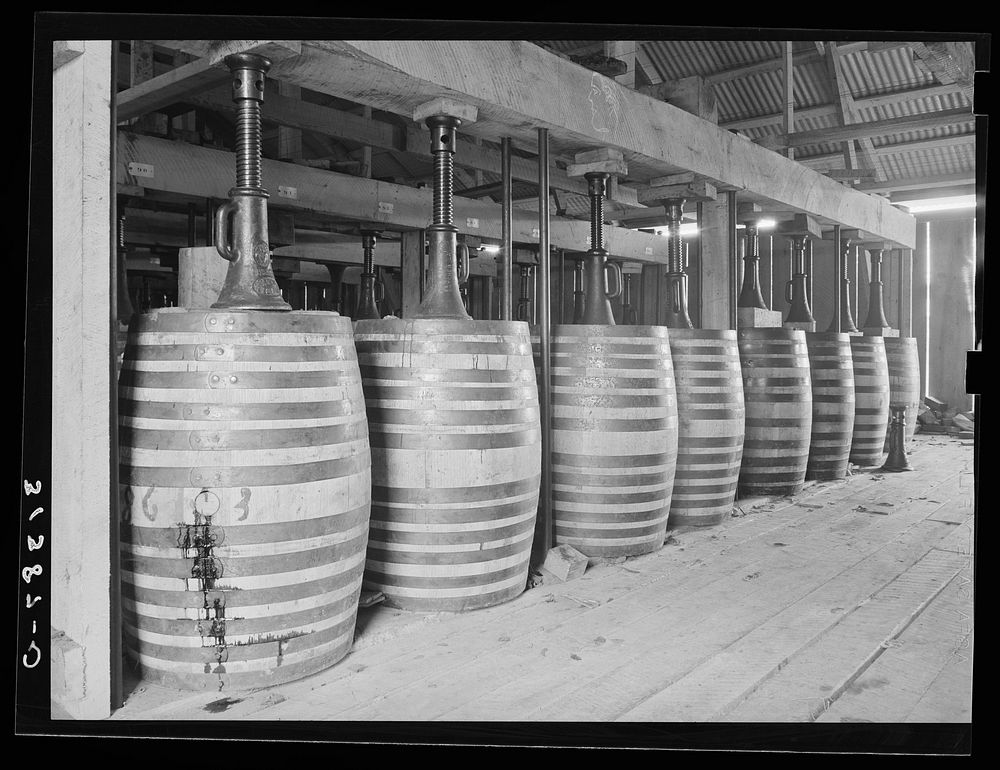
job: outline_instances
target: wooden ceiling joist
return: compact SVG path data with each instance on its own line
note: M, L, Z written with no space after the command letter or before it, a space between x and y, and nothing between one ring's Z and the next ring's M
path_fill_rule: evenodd
M877 198L845 190L844 186L670 105L652 99L558 57L531 43L509 40L475 41L303 41L302 55L275 63L274 77L402 115L410 115L416 106L437 97L451 97L477 105L480 117L467 132L497 141L506 134L530 147L534 143L536 126L550 129L550 142L563 150L608 146L624 151L632 178L649 178L688 170L717 182L830 221L877 232L883 237L910 246L915 238L915 221ZM223 41L211 47L210 58L219 58L254 41ZM557 98L541 84L560 83Z
M424 229L430 225L432 214L432 191L337 173L302 165L264 159L262 163L262 180L272 196L272 206L323 214L354 223L365 222L396 230ZM233 153L119 131L117 145L118 178L120 185L197 198L225 199L235 178L235 158ZM660 263L666 260L663 241L656 236L616 227L607 227L605 234L606 249L619 258L641 262ZM454 200L455 224L460 233L491 239L500 239L501 205L456 196ZM550 237L552 245L572 251L586 251L590 246L589 221L552 217ZM513 238L518 243L538 243L538 216L514 211ZM134 176L128 172L130 161L153 166L153 176Z
M772 135L759 139L757 144L770 149L778 149L789 146L797 147L832 142L839 142L851 139L868 138L918 130L972 124L975 118L973 114L968 108L946 110L923 114L888 119L883 121L863 123L785 134Z

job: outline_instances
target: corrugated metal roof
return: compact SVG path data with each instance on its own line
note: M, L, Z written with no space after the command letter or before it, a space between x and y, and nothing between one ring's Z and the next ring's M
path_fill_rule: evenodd
M694 75L709 76L751 64L782 59L785 50L782 40L704 40L692 41L660 40L640 42L655 77L668 81ZM847 89L856 100L941 85L934 76L916 62L912 49L904 44L883 49L846 51L841 54L842 72ZM714 88L721 123L782 113L784 105L784 73L778 67L716 81ZM889 179L933 175L952 175L973 170L974 145L968 144L955 148L939 147L910 149L882 160ZM793 74L794 107L799 110L836 104L837 94L829 75L827 62L811 41L796 41L792 50L799 55ZM885 104L857 108L854 122L871 122L970 106L958 88L953 93L942 93ZM969 133L968 124L915 131L903 131L871 138L875 147ZM837 109L827 114L795 118L795 131L819 130L840 125ZM795 149L798 158L842 152L843 142L825 142ZM742 130L752 140L782 132L780 120L769 124Z

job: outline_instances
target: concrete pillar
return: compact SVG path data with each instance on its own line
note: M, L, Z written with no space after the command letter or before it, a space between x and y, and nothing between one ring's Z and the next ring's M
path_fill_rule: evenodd
M931 220L929 226L930 305L929 356L929 394L948 403L952 409L967 410L972 407L972 397L965 392L966 353L975 346L974 311L975 248L975 231L974 218L963 219Z
M120 633L112 624L111 544L117 537L117 493L111 498L112 468L118 461L110 452L115 383L112 378L112 340L116 322L111 290L115 255L111 211L111 75L112 41L77 41L84 52L53 70L53 174L52 385L51 567L50 616L53 637L51 691L53 701L73 719L101 719L110 715L112 663L112 636Z

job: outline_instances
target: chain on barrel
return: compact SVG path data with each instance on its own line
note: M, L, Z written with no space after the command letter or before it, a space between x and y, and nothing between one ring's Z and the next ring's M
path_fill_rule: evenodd
M239 114L237 125L238 183L216 221L216 248L230 263L215 309L175 308L133 317L119 383L120 513L122 529L122 612L127 652L146 678L181 688L243 690L286 682L320 671L341 659L351 648L362 580L370 510L371 463L361 381L349 320L327 312L291 312L274 282L267 239L266 193L260 185L260 111L267 60L249 53L228 57Z
M144 677L182 688L247 689L292 680L326 668L345 656L352 642L367 539L370 498L370 459L360 377L348 319L321 312L266 313L242 311L201 311L176 308L134 316L119 385L120 505L122 524L123 616L128 653L140 666Z
M411 319L360 320L354 328L368 412L373 463L372 518L364 584L385 594L388 604L408 609L459 611L490 606L514 598L525 590L536 518L541 472L541 434L538 397L526 322L470 320L461 299L458 282L451 178L457 126L465 119L474 119L474 108L457 115L434 113L427 117L434 159L433 222L429 227L429 264L424 299Z

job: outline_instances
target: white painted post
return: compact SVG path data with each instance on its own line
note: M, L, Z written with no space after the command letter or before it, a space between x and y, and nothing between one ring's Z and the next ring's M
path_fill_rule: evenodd
M100 719L110 715L111 678L110 546L115 507L111 498L111 463L118 460L110 457L112 324L115 316L111 293L114 238L111 223L111 40L76 42L83 52L53 69L53 193L52 484L51 621L53 629L52 699L73 718Z

